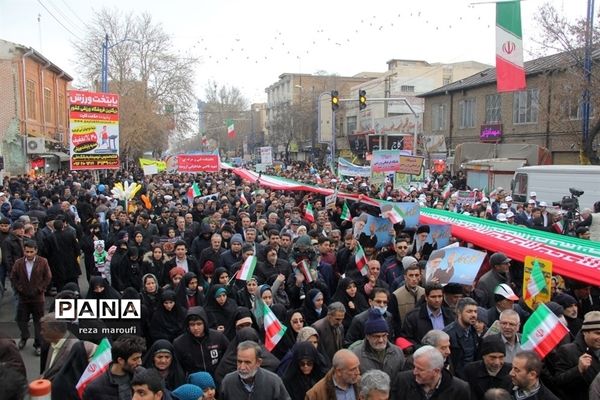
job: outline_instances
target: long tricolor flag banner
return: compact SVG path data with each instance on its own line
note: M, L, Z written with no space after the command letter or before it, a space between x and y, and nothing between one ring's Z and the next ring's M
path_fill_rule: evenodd
M107 338L103 338L96 349L86 369L83 373L78 382L76 388L80 398L81 398L85 389L90 383L101 375L107 370L112 359L110 343Z
M268 351L272 351L273 349L285 334L287 327L281 323L269 307L263 302L262 304L263 310L264 321L265 337L265 347Z
M522 90L526 88L526 81L524 68L520 0L510 0L496 2L496 66L497 88L497 92L505 92Z
M253 277L255 268L256 268L257 260L256 256L252 255L254 256L249 256L243 264L238 274L238 275L237 279L247 281Z
M452 225L452 235L482 248L495 252L500 251L515 260L524 261L526 256L531 256L551 261L555 273L595 285L600 284L600 243L575 238L558 234L509 225L442 210L430 208L420 208L419 213L419 224L435 224L446 223ZM276 190L307 191L324 195L330 195L334 193L334 189L322 188L297 182L292 180L271 176L260 175L255 172L240 168L236 168L232 171L246 181ZM361 195L338 192L338 198L362 202L366 204L380 207L386 202ZM408 204L414 207L414 203L399 203L403 205Z
M533 350L542 358L552 351L569 331L567 327L563 325L555 314L544 304L540 304L535 311L529 318L523 328L522 341L521 350Z

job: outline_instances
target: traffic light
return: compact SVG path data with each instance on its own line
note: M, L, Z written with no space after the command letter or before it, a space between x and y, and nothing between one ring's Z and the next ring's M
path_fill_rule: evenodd
M334 112L338 110L339 106L339 94L337 90L332 90L331 93L331 103L332 109Z
M366 98L366 91L364 90L359 90L359 110L363 110L367 107Z

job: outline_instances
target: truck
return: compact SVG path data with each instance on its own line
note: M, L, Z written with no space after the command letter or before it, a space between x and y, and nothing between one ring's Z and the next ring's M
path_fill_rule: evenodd
M506 189L510 187L512 179L516 170L521 167L527 164L527 160L521 159L496 158L494 159L485 159L468 161L462 164L463 169L466 173L467 185L472 188L485 189L488 194L492 189L501 187Z
M540 166L529 166L518 168L515 172L511 183L512 197L514 202L524 203L528 200L531 192L535 192L537 201L545 201L549 206L555 202L562 202L563 198L578 199L579 209L588 208L593 209L594 203L600 201L600 166L582 165L542 165Z

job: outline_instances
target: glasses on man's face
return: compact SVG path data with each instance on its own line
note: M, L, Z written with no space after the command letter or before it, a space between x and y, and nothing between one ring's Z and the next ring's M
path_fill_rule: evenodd
M408 249L408 246L397 246L398 249Z

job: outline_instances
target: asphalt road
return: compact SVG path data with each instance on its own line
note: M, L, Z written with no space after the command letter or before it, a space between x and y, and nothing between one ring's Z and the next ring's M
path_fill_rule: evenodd
M20 339L20 332L15 321L16 307L15 299L11 288L9 288L0 302L0 332L5 334L14 339L17 344ZM40 358L34 354L33 343L33 322L29 322L30 337L25 348L20 352L27 370L27 377L30 382L38 378L40 374ZM79 280L79 285L83 294L87 293L88 284L83 274ZM46 298L46 311L49 307L53 303L54 299L53 297Z

